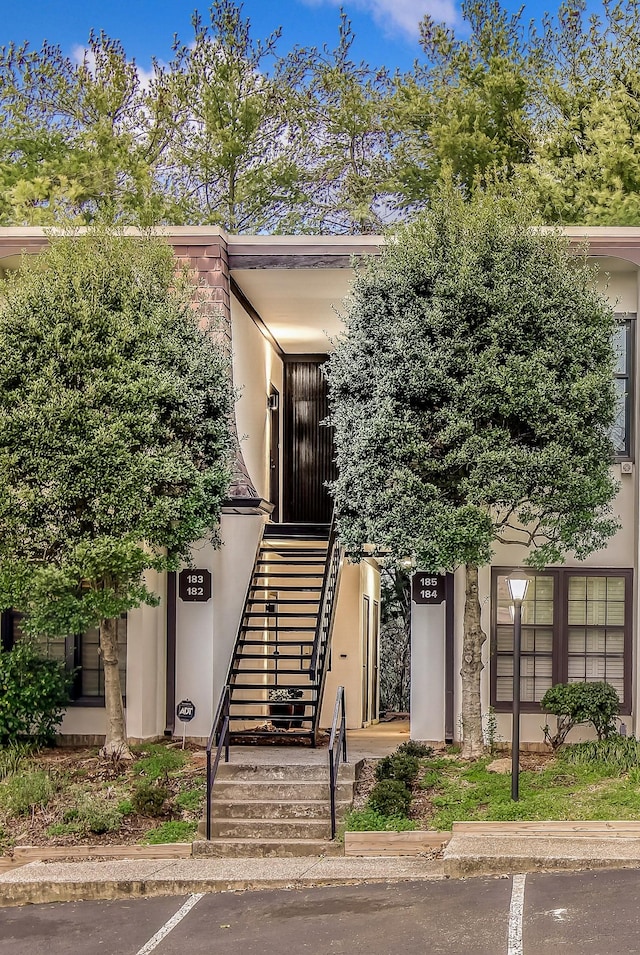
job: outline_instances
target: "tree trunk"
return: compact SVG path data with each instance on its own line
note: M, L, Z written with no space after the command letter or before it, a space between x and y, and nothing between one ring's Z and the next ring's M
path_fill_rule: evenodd
M117 618L111 618L102 621L100 628L100 646L104 671L105 704L107 727L104 745L100 751L100 755L104 757L115 757L123 759L131 759L132 755L129 749L126 737L125 721L118 661L117 632Z
M483 666L481 659L482 647L487 637L482 629L480 619L480 604L478 594L478 566L469 564L466 567L466 597L465 601L462 664L460 673L462 680L462 756L468 758L481 756L484 751L482 728L481 696L480 683Z

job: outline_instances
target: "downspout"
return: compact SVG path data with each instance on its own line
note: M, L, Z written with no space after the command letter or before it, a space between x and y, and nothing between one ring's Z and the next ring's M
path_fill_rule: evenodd
M166 724L163 736L169 737L173 736L175 728L175 719L176 647L177 617L176 592L176 571L167 573L166 635L166 687L165 691L166 709Z

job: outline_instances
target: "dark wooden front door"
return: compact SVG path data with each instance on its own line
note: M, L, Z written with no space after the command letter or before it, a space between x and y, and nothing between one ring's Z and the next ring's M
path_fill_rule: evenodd
M303 522L328 523L331 518L332 504L325 483L335 478L335 470L332 429L321 424L328 414L327 386L321 368L324 357L318 355L318 359L286 360L284 367L284 484L283 521L293 523Z

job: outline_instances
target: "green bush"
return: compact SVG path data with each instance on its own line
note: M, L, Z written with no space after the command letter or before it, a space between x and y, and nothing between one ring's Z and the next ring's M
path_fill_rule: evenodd
M131 799L131 803L134 810L139 814L153 817L162 815L164 810L164 806L168 796L168 789L164 786L160 785L156 782L146 780L137 784L133 792Z
M376 783L368 799L368 806L385 816L398 816L402 817L407 815L411 800L411 794L404 782L394 779L384 779Z
M197 823L186 821L168 821L153 829L146 832L141 841L144 844L148 844L152 845L179 842L191 842L195 837L197 830Z
M358 810L353 810L348 813L341 828L342 831L402 831L413 830L417 828L417 823L403 816L393 816L385 815L369 807Z
M378 761L375 770L375 776L378 781L389 779L393 779L398 780L408 785L417 777L420 767L420 763L417 757L406 754L395 754L384 757Z
M399 754L415 757L419 759L431 757L434 752L433 747L417 741L411 740L407 740L398 746L396 753Z
M0 804L10 813L16 815L26 814L37 807L45 807L51 799L55 788L49 774L43 771L29 771L8 777L0 786Z
M146 746L144 750L148 755L136 761L133 767L133 772L137 775L143 775L152 781L166 776L170 773L181 768L187 760L187 754L182 751L155 744Z
M61 663L43 657L34 643L28 640L21 640L9 651L0 651L0 745L5 745L29 738L39 744L49 744L54 741L57 727L62 720L65 709L69 702L69 690L72 678Z
M552 733L548 725L544 728L545 738L555 751L564 743L571 729L578 724L590 723L594 726L599 740L606 739L616 733L616 717L619 712L620 702L617 692L611 685L605 682L584 682L568 684L556 684L546 692L541 702L542 709L558 717L556 732Z
M80 805L78 821L87 833L100 834L117 831L121 828L123 816L118 807L102 799L88 798Z

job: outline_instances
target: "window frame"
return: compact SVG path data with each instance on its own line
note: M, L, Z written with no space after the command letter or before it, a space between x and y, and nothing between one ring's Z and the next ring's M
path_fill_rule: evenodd
M568 649L569 624L568 577L623 577L625 581L625 617L623 643L623 683L624 701L621 705L620 715L630 715L632 711L633 636L633 569L614 567L605 568L563 567L554 567L538 570L527 568L526 573L530 577L538 576L553 577L554 583L552 666L552 684L567 683L569 658ZM490 657L490 704L496 713L511 713L513 708L512 701L497 701L497 656L512 656L512 654L498 653L497 648L497 586L498 578L523 569L510 566L491 566ZM526 713L543 713L539 702L521 700L521 712Z

